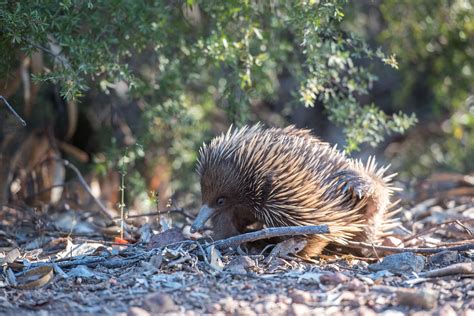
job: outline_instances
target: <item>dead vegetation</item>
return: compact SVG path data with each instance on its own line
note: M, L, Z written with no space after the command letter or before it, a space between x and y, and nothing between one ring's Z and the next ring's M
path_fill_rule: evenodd
M1 312L7 314L43 312L54 314L74 313L146 315L150 313L209 314L338 315L404 314L469 315L474 310L474 263L473 248L474 198L470 177L444 174L427 180L418 187L417 195L426 199L412 206L405 202L402 214L402 226L386 239L384 245L353 244L352 247L364 247L372 250L369 258L344 255L334 248L310 263L294 255L305 243L296 236L273 246L255 241L276 231L266 230L217 242L189 233L190 212L180 208L131 216L124 222L125 238L119 238L120 219L112 219L101 211L89 211L71 207L63 201L34 208L17 202L4 206L1 213L0 231L2 274L0 281ZM293 230L288 228L284 235L299 235ZM315 227L321 234L325 227ZM83 183L83 190L87 191L88 183ZM175 219L169 226L169 218ZM96 202L94 209L100 209Z

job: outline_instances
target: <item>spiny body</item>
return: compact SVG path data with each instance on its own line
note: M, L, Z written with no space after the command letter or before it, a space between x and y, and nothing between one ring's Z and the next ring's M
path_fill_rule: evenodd
M282 129L274 128L264 129L258 124L252 127L230 129L227 133L213 139L209 145L204 144L199 152L198 171L201 178L202 208L192 227L192 231L201 230L207 220L211 219L213 226L213 234L216 239L226 238L244 232L248 226L257 222L269 227L313 225L327 224L331 233L327 235L310 236L302 254L308 256L318 255L329 242L345 245L350 240L377 242L391 224L388 211L391 207L390 197L393 190L389 183L394 175L384 176L387 167L377 169L374 158L370 158L365 166L361 161L347 158L344 153L315 137L307 130L297 129L292 126Z

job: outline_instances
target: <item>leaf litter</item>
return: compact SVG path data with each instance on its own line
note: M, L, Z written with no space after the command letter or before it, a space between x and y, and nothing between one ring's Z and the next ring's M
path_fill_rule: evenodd
M81 211L67 210L68 215L47 215L4 206L0 224L0 260L3 270L0 280L0 314L44 313L51 314L102 314L125 315L171 314L186 315L215 314L258 315L262 314L283 315L403 315L472 315L474 311L474 253L472 249L456 251L442 250L446 247L462 245L473 241L474 196L435 194L429 186L429 194L419 193L426 198L415 205L406 204L402 213L402 226L384 241L384 245L401 249L400 253L386 254L383 250L370 257L358 257L332 251L324 254L310 262L296 256L306 241L296 238L289 238L272 246L246 244L230 249L218 249L209 239L196 235L190 235L188 224L157 232L148 223L144 223L120 242L116 241L117 234L91 212L76 214ZM440 249L433 254L403 252L405 248L430 247ZM63 218L74 216L81 229L77 230L67 225ZM57 222L49 220L57 217Z

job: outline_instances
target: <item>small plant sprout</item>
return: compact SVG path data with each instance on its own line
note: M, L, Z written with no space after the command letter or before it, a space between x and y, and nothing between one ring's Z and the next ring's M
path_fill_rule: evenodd
M125 183L125 179L127 172L126 164L129 162L128 151L128 147L120 160L120 167L119 172L121 176L121 181L119 190L120 192L120 202L118 206L120 210L120 238L123 239L124 235L124 231L125 209L125 188L126 190Z

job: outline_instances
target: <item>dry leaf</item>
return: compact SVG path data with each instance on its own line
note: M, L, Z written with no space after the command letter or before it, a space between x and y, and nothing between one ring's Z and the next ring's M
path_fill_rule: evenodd
M268 257L266 258L265 263L269 263L273 258L278 257L286 258L290 255L294 255L301 251L305 247L307 243L306 239L296 238L290 238L279 243L274 247Z
M222 270L224 266L223 262L222 264L221 256L220 252L213 246L210 246L208 249L210 257L210 265L216 269L218 270Z
M185 238L181 230L177 228L173 228L152 236L148 245L148 249L161 248L162 248L171 244L185 240Z

